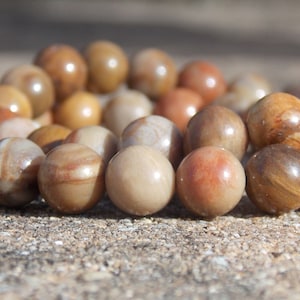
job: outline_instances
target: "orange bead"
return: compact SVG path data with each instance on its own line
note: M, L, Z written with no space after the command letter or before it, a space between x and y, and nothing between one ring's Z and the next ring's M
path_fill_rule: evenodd
M88 90L97 93L108 93L113 91L117 89L122 83L126 81L128 73L129 67L128 60L126 55L122 49L117 45L111 42L107 41L97 41L88 45L85 51L84 56L85 56L88 68Z
M87 67L85 62L81 54L74 48L70 46L62 44L54 44L40 51L34 59L34 63L39 66L47 72L53 82L56 94L56 99L60 101L68 97L76 91L84 89L86 85L87 79Z
M31 104L29 100L26 95L16 88L16 87L8 85L0 85L0 107L7 108L12 112L17 114L18 116L27 118L31 118L33 114L33 112Z
M195 92L189 89L183 88L175 88L165 95L158 99L155 106L154 113L165 117L174 122L179 129L184 132L189 121L204 105L204 102L201 96Z
M201 95L206 104L208 104L225 93L227 86L223 76L221 72L217 67L210 63L203 61L194 61L185 65L181 71L179 75L179 86L189 88L193 90Z
M54 111L54 122L67 127L73 130L84 126L97 125L101 124L102 113L102 109L98 98L91 93L82 91L75 93L57 106Z

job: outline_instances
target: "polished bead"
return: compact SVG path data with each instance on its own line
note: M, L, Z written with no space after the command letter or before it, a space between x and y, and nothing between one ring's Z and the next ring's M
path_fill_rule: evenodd
M181 133L174 123L167 119L161 116L153 115L140 118L130 123L124 130L121 136L120 141L120 148L125 148L134 145L142 145L149 146L161 152L168 159L176 170L182 158L183 153L182 148L182 137Z
M26 138L29 134L35 130L40 127L40 125L31 119L26 118L22 117L16 117L4 121L0 123L0 139L10 137L15 137Z
M45 126L44 126L37 129L32 132L27 138L39 145L44 152L45 153L47 153L54 148L62 143L62 142L71 132L72 131L68 128L57 124L53 124Z
M48 110L51 109L54 103L54 89L53 84L50 78L46 72L42 69L37 66L32 65L28 64L29 65L21 65L11 69L6 72L2 78L1 83L15 86L27 96L31 104L33 112L33 117L35 118L39 116Z
M48 153L45 159L41 164L38 174L38 184L42 198L54 209L59 212L67 214L76 214L84 212L95 206L100 200L104 193L104 164L101 156L87 146L74 143L69 143L58 146Z
M250 140L255 149L259 149L270 144L281 143L300 132L300 100L296 97L286 93L271 93L254 104L249 110L246 123L248 128ZM294 140L295 144L300 144L300 140Z
M197 93L191 90L186 88L182 88L178 87L170 91L165 95L161 97L157 100L155 104L154 113L165 117L174 122L179 129L184 132L189 121L198 111L204 107L204 102L201 96Z
M51 110L49 110L45 112L39 116L33 119L33 120L41 126L45 126L53 124L53 111Z
M233 153L240 161L242 159L246 151L248 143L248 135L246 127L240 116L233 111L223 106L211 105L196 114L190 121L184 136L184 148L186 154L197 148L205 146L217 146L222 147Z
M220 105L224 106L234 111L244 117L246 117L247 112L250 107L263 97L272 92L272 90L270 82L262 76L254 73L245 73L234 79L229 85L227 92L223 95L215 100L214 103Z
M88 68L88 85L87 83L88 90L97 93L109 93L114 91L118 89L120 85L124 83L127 79L129 67L128 59L126 55L122 49L116 44L109 41L100 40L102 41L95 41L88 45L84 52L84 56L86 60Z
M182 69L179 74L179 80L178 85L184 87L192 89L200 95L205 103L208 104L215 100L217 98L224 94L227 88L227 85L223 76L222 72L216 66L211 63L204 61L193 61L184 65Z
M138 91L132 90L125 90L113 97L107 104L104 108L103 115L104 125L113 132L116 136L120 136L122 132L129 123L137 119L151 114L153 110L153 106L151 102L147 96L142 93Z
M37 175L39 167L45 156L42 150L33 142L24 138L17 138L13 137L0 140L0 206L13 207L20 207L29 203L32 201L37 199L39 192L37 186Z
M195 150L185 157L177 169L176 178L177 194L184 205L193 213L202 217L210 218L225 214L232 210L239 202L243 194L245 186L245 175L243 167L237 158L230 152L222 148L214 146L207 146Z
M153 214L164 208L169 202L173 195L175 187L175 175L172 166L165 156L158 151L147 146L136 145L124 149L119 152L113 157L108 165L106 173L106 186L109 197L114 204L121 210L131 215L144 216Z
M57 100L61 101L68 97L76 91L85 89L86 84L87 80L87 67L85 62L81 54L74 48L68 45L60 44L54 44L43 49L37 54L34 60L35 64L45 70L51 78L54 85L56 97Z
M77 143L85 145L89 147L99 154L103 158L103 162L104 161L106 165L109 161L118 150L118 140L116 136L112 132L106 128L101 126L85 126L74 130L64 139L63 143Z
M54 110L54 122L67 127L73 130L84 126L95 125L100 125L102 118L102 108L99 99L93 94L89 92L83 91L78 91L57 105Z
M14 118L20 116L16 113L12 112L9 108L3 107L0 106L0 123L6 120Z
M177 82L177 71L176 66L172 59L168 54L161 50L153 48L148 48L140 51L135 54L132 58L130 66L129 79L129 85L131 88L139 90L145 94L152 99L156 99L161 96L165 94L169 91L174 88Z
M251 201L259 208L263 211L272 214L280 214L298 209L300 208L300 152L297 150L287 145L279 144L273 144L265 147L253 155L246 164L246 171L247 181L246 192Z
M25 94L15 87L10 85L0 85L0 107L5 108L7 108L11 110L11 112L15 113L21 117L30 118L33 116L33 112L31 104L28 98Z

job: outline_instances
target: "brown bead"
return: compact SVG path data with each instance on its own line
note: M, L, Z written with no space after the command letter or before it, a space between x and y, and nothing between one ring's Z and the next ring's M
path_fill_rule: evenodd
M25 94L15 87L10 85L0 85L0 107L7 108L21 117L30 118L33 116L33 112L31 104L28 98Z
M174 122L179 129L184 132L189 121L204 105L204 103L201 96L195 92L189 89L179 87L172 90L165 95L159 98L156 102L154 110L154 114L157 114L165 117Z
M132 122L124 129L120 139L120 148L125 148L134 145L143 145L151 147L161 152L171 163L176 170L181 160L183 155L182 146L182 137L181 133L174 123L167 119L161 116L154 115L150 115L136 120Z
M54 122L61 125L65 126L73 130L84 126L97 125L101 124L102 114L102 109L98 98L93 94L88 92L82 91L78 91L61 103L57 105L54 110Z
M35 118L39 116L48 110L51 109L54 103L54 89L53 84L50 78L46 72L42 69L37 66L31 65L21 65L12 69L11 69L5 73L2 79L2 83L15 86L27 96L31 104L33 112L33 117Z
M168 54L160 50L152 48L147 48L135 54L132 58L130 67L129 78L129 85L132 89L136 89L144 93L152 99L156 99L167 93L169 91L174 88L177 82L177 72L176 65Z
M108 165L105 178L107 190L110 199L118 208L127 213L132 215L143 216L154 214L164 208L169 202L174 194L175 186L175 175L171 164L163 154L152 148L140 145L135 145L124 149L117 153L111 160Z
M265 147L251 157L246 166L247 183L246 190L248 196L255 205L263 211L272 214L280 214L295 210L300 208L300 152L297 150L287 145L279 144L273 144Z
M119 137L127 125L131 122L137 119L151 114L153 110L152 103L147 96L142 93L138 91L132 90L126 90L113 97L107 104L104 109L103 115L104 125L110 130L117 136Z
M251 73L246 73L241 75L235 79L229 84L227 92L223 95L215 100L213 104L221 105L231 109L245 118L248 110L254 104L263 97L272 92L271 85L269 81L265 78L257 74Z
M290 137L300 132L300 100L294 96L286 93L271 93L254 104L249 110L246 123L248 128L250 140L255 149L259 149L270 144L281 143Z
M184 136L184 147L186 154L197 148L205 146L217 146L222 147L233 153L240 161L242 159L246 151L248 143L248 135L246 127L240 116L228 108L221 106L214 105L212 106L208 106L194 116L190 121Z
M37 186L37 175L39 167L45 156L42 150L36 144L29 140L24 138L19 138L14 137L0 140L0 206L13 207L19 207L27 204L36 199L37 199L39 192Z
M62 143L62 142L71 132L72 131L68 128L57 124L52 124L50 125L41 127L32 132L27 138L39 145L44 152L45 153L47 153L54 148Z
M199 94L207 105L225 93L227 86L223 75L219 69L214 65L208 62L204 61L193 61L183 66L182 70L179 74L179 80L178 85L184 87L189 88L193 90Z
M26 118L22 117L17 117L9 119L8 119L0 123L0 139L10 137L15 137L26 138L29 134L35 130L40 127L40 125L31 119Z
M116 136L112 132L106 128L101 126L86 126L72 131L65 139L62 143L77 143L85 145L89 147L99 154L103 159L103 160L106 165L109 161L118 150L118 140Z
M58 146L48 153L41 165L38 174L38 183L41 195L51 207L59 212L67 214L75 214L84 212L95 206L100 200L104 193L104 164L102 158L94 151L88 147L80 144L70 143Z
M56 97L57 100L61 101L73 94L76 91L85 89L86 84L87 80L87 67L85 62L83 58L79 52L74 48L68 45L60 44L55 44L41 50L34 59L34 63L46 71L52 80L54 85Z
M177 194L184 205L193 213L202 217L210 218L226 214L236 206L242 197L245 186L245 175L243 167L237 158L230 152L223 148L212 146L207 146L195 150L185 157L177 169L176 180Z
M128 73L129 67L128 59L126 55L122 49L117 45L109 41L95 41L87 46L84 53L88 68L88 82L87 87L89 91L97 93L109 93L115 91L120 85L126 81Z

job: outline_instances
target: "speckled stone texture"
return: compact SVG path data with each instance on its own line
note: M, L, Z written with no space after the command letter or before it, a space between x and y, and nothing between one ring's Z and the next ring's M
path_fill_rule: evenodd
M0 298L4 300L35 299L173 299L300 299L300 211L277 217L267 216L259 212L245 197L239 206L227 215L209 221L192 217L178 201L174 200L161 212L151 217L133 218L120 212L106 199L90 212L77 216L62 216L55 213L43 202L35 202L21 210L6 209L0 208ZM300 71L299 14L300 4L296 1L221 1L188 1L189 5L182 1L169 1L125 1L91 1L88 5L81 1L54 1L26 1L26 6L13 6L14 1L1 1L0 36L4 42L0 46L0 73L19 63L28 63L37 50L53 42L61 41L80 47L96 38L106 38L122 44L129 53L146 46L160 46L174 56L179 64L195 57L209 59L221 68L228 80L245 71L256 71L270 79L276 90L298 79Z

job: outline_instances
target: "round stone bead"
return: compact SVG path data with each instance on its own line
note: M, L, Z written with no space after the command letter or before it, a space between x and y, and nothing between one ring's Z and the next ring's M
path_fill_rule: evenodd
M97 125L101 124L102 116L102 108L99 99L93 94L89 92L83 91L78 91L73 94L62 102L57 105L54 110L54 122L69 128L73 130L84 126Z
M273 144L265 147L253 155L247 162L245 170L246 170L247 182L246 191L249 198L258 208L267 213L276 215L288 212L292 210L296 210L300 208L300 151L287 145L281 144Z
M193 213L202 217L211 218L225 214L232 210L239 202L243 194L245 186L245 175L244 170L239 160L230 152L222 148L214 146L207 146L195 150L185 157L177 169L176 180L177 193L180 199L187 209Z
M45 153L47 153L54 148L61 144L64 139L72 132L69 128L56 124L52 124L50 125L44 126L37 129L32 132L27 138L39 145L44 152Z
M204 102L201 96L197 93L191 90L186 88L182 88L178 87L170 91L165 95L161 97L157 100L155 104L154 113L165 117L174 122L179 129L184 132L189 121L197 112L203 108Z
M183 153L182 148L182 137L181 133L174 123L167 119L163 117L155 115L151 115L144 117L140 118L130 123L124 130L120 138L120 148L125 148L134 145L142 145L149 146L161 152L171 163L176 170L182 158Z
M168 54L163 51L153 48L148 48L142 50L138 52L132 57L130 66L129 79L128 83L131 88L139 90L145 94L152 99L156 99L161 96L165 94L169 91L174 88L177 82L177 69L175 64L172 59Z
M80 144L70 143L58 146L48 153L41 165L38 174L38 184L41 195L46 202L54 209L59 212L66 214L76 214L84 212L92 208L99 202L103 195L105 190L104 183L104 167L103 158L94 151L88 147Z
M260 149L270 144L281 143L290 143L295 147L300 148L300 142L299 138L300 128L300 100L295 96L285 93L271 93L254 104L249 110L246 122L249 134L250 140L255 149Z
M100 94L113 92L113 91L117 90L120 85L124 83L127 79L129 67L128 59L126 55L122 49L116 44L109 41L100 40L102 41L95 41L88 45L84 52L84 56L86 60L88 68L88 82L87 87L89 91Z
M11 207L20 207L29 203L37 198L39 193L37 185L37 176L39 167L45 156L42 150L36 144L29 140L24 138L13 137L11 138L7 138L0 140L0 174L1 172L0 180L0 206Z
M137 119L151 114L153 110L153 106L152 103L147 96L142 93L138 91L132 90L125 90L113 97L107 104L104 108L103 115L104 125L110 130L118 137L120 136L122 132L128 124Z
M72 95L76 91L85 89L87 80L87 67L85 62L81 54L74 48L68 45L62 44L54 44L43 49L37 54L33 63L45 70L52 80L54 87L56 96L56 100L61 101Z
M6 138L9 137L16 137L25 138L31 133L35 130L41 126L36 122L31 119L26 118L22 117L16 117L4 121L0 123L0 139Z
M116 136L112 132L106 128L101 126L86 126L74 130L65 138L64 143L77 143L85 145L89 147L99 154L103 159L103 160L106 165L109 161L118 150L118 140Z
M41 115L48 110L51 109L54 103L54 89L53 84L50 78L46 72L42 69L37 66L32 65L21 65L11 69L6 72L3 77L1 82L4 84L12 85L16 87L26 95L31 104L33 112L33 119Z
M18 114L13 112L8 108L4 107L0 107L0 123L9 119L11 119L19 116Z
M31 104L28 98L25 94L15 87L10 85L0 85L0 107L4 108L8 108L11 112L18 114L17 115L21 117L30 118L33 116L33 112Z
M175 176L173 168L169 161L163 154L156 150L147 146L137 145L120 150L111 160L108 165L106 173L106 186L108 195L111 200L118 208L124 212L132 215L143 216L154 214L164 208L169 202L174 194L175 184Z
M184 149L186 154L198 148L205 146L217 146L222 147L233 153L240 161L242 159L246 151L248 144L248 135L246 127L240 116L233 111L225 107L216 105L210 105L205 108L194 116L190 121L184 136Z
M184 65L182 69L179 74L178 86L185 87L193 90L196 92L202 97L206 105L210 103L225 93L227 88L227 85L223 76L220 70L214 64L204 61L193 61Z
M45 112L39 116L35 118L34 117L34 121L40 125L41 126L45 126L53 124L53 111L51 110L49 110Z
M249 108L253 105L260 99L268 94L270 94L272 90L270 82L267 79L260 75L252 73L244 73L235 79L229 84L227 92L223 95L214 101L214 103L219 105L224 106L234 111L239 114L245 118L247 112Z

